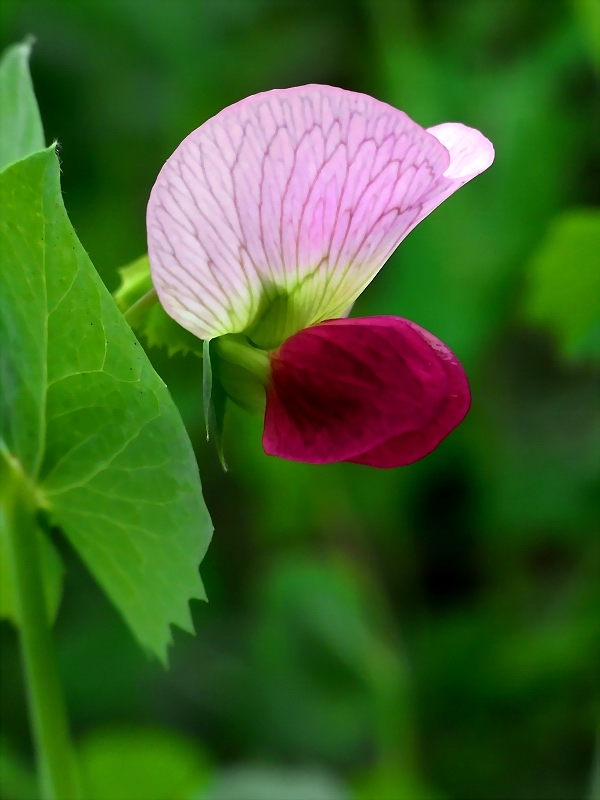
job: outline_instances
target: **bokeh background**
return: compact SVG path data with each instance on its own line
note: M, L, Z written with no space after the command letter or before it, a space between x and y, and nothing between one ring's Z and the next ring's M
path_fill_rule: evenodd
M169 672L139 650L124 624L63 540L56 538L68 569L56 632L72 725L83 759L101 787L95 800L178 800L197 784L196 796L237 800L482 800L486 798L588 798L600 796L597 731L600 714L600 325L591 337L566 336L538 296L549 252L557 263L565 294L589 254L568 237L599 202L599 43L597 0L22 0L2 0L2 46L35 34L32 71L48 140L59 140L66 205L77 232L110 291L118 285L117 269L145 252L144 206L159 168L185 135L226 105L259 90L317 82L369 93L404 110L423 126L457 120L480 129L493 141L498 156L492 168L441 206L410 235L354 308L356 315L390 313L411 318L447 343L463 361L472 383L473 405L466 421L430 457L407 468L383 471L347 464L318 467L279 461L261 453L261 422L233 408L226 422L227 475L202 434L201 361L153 350L149 354L179 405L196 451L215 534L201 570L211 602L192 604L197 637L175 631ZM15 634L2 624L1 733L2 800L31 798L30 745ZM578 327L578 303L563 311L568 331Z

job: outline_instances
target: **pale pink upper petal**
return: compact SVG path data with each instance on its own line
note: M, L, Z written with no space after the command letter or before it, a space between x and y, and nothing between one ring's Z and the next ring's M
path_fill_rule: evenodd
M405 236L446 199L472 179L487 169L493 163L495 154L492 143L477 130L459 123L443 123L426 129L448 150L450 162L444 174L447 181L443 189L430 197L422 206L420 214L415 219L409 230L406 231Z
M446 177L458 182L457 188L470 180L484 171L493 163L495 154L493 146L490 141L477 130L466 126L460 123L444 123L427 129L427 131L436 137L448 150L450 157L450 164L445 173Z
M165 164L152 191L148 207L148 244L153 280L164 308L182 325L203 339L248 330L274 299L293 296L295 329L342 314L371 280L409 230L458 185L470 163L462 149L465 139L440 126L428 133L401 112L368 96L330 87L313 85L257 94L227 108L189 135Z
M451 160L444 176L450 181L445 190L429 200L424 205L421 219L426 216L452 194L472 179L490 167L494 160L495 154L492 143L477 130L459 123L444 123L427 129L427 131L436 137L448 150Z

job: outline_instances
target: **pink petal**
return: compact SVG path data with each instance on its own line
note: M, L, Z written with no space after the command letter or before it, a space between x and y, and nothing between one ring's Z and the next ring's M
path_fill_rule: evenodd
M373 317L369 318L331 320L301 331L288 339L272 356L272 383L267 392L263 445L266 453L293 460L320 463L349 460L381 466L394 466L420 457L434 448L463 417L468 407L468 387L462 369L450 351L435 338L413 323L397 317ZM454 395L461 396L461 404L454 400Z
M452 194L469 181L490 167L494 160L495 152L492 143L477 130L466 126L460 123L445 123L426 129L429 133L436 137L446 148L450 155L450 164L444 174L446 178L450 181L445 190L424 204L422 218L426 216Z
M189 135L165 164L151 193L147 216L149 253L153 280L164 308L182 325L202 339L247 330L274 297L295 294L297 327L342 314L370 281L410 229L467 177L454 175L454 155L469 164L460 148L468 138L448 135L456 126L439 126L428 133L401 112L368 96L326 86L313 85L257 94L227 108Z
M457 188L484 171L493 163L495 155L494 148L490 141L477 130L466 126L460 123L445 123L426 129L429 133L436 137L446 148L450 155L450 165L444 175L458 183Z
M435 337L414 323L407 321L414 329L420 332L424 339L428 340L444 367L448 383L445 407L422 428L392 437L385 442L360 455L346 460L381 468L389 468L407 465L420 459L432 452L437 446L464 418L470 407L470 392L467 379L463 369L455 355Z

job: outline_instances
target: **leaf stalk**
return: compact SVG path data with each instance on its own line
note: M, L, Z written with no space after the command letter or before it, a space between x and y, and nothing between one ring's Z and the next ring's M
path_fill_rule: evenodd
M75 756L71 741L54 645L44 597L36 531L36 502L34 493L17 460L0 447L0 532L6 538L13 580L29 711L37 762L41 796L42 800L81 800L81 794Z

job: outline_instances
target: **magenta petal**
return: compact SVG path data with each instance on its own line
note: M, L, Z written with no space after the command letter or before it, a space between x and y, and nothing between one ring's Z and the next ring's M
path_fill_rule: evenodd
M469 394L465 376L455 357L442 343L413 323L397 317L372 317L359 319L336 319L302 330L288 339L272 356L272 383L268 390L263 443L266 453L293 460L320 463L349 460L381 466L390 466L415 460L431 450L467 412ZM392 443L407 436L407 446ZM453 420L451 425L437 421L448 416ZM403 452L419 455L402 460ZM418 438L426 431L426 444ZM452 399L455 395L462 399L458 404Z
M445 369L448 383L448 391L444 408L426 425L421 428L392 437L381 444L359 455L345 460L381 468L388 468L408 465L424 457L434 450L437 446L464 418L470 407L470 392L466 375L460 363L454 354L434 336L415 324L407 321L416 330L420 331L422 336L428 340Z

